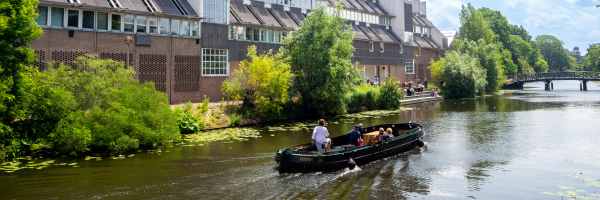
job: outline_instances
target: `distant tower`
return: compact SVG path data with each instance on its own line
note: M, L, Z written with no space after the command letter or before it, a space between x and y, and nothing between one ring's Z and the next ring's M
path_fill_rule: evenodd
M576 58L578 63L581 63L581 54L579 48L580 47L575 47L574 46L573 51L569 51L569 55L575 58Z

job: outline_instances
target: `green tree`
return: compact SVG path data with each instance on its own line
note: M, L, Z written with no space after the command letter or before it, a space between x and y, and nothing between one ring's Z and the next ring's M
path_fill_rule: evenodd
M479 61L473 56L455 51L451 51L446 54L446 63L443 70L443 75L445 79L444 85L442 87L445 92L445 97L453 99L460 98L470 98L483 94L487 83L485 70L479 66Z
M38 0L4 0L0 2L0 149L3 149L4 144L8 144L11 137L12 123L17 119L25 117L27 112L26 107L23 103L29 94L34 84L25 74L29 71L35 71L35 69L29 65L36 60L34 51L26 47L31 44L31 40L35 39L42 34L42 30L34 21L38 15L35 11L38 3Z
M592 44L587 48L587 52L588 52L583 59L582 62L583 67L585 71L600 71L600 43L596 44Z
M522 25L520 26L515 24L511 24L511 35L516 35L520 37L525 41L530 43L531 41L532 43L532 37Z
M517 74L518 70L518 65L514 63L514 62L512 59L512 52L506 49L502 49L501 55L502 67L503 71L505 75L512 75Z
M289 37L284 40L283 45L285 47L282 51L285 56L289 58L289 63L295 76L293 84L293 90L295 94L299 94L305 110L319 115L336 114L341 114L346 112L346 104L345 97L351 90L355 84L361 82L361 76L358 69L352 64L350 59L353 55L354 49L352 45L354 34L351 29L346 20L341 17L342 4L338 2L336 11L331 15L322 6L313 9L301 26Z
M502 63L502 56L499 51L497 45L493 44L488 44L482 39L476 42L474 41L465 40L455 45L454 50L471 56L477 59L480 67L486 71L484 79L486 79L485 91L481 91L479 92L491 93L496 91L500 87L501 81L504 77L503 78ZM449 77L446 77L446 81L448 81Z
M537 46L539 47L541 53L548 64L550 71L563 71L568 70L570 66L569 61L570 56L567 51L563 48L563 42L554 36L546 35L540 35L535 38Z
M445 58L440 58L440 60L439 61L435 61L432 59L431 58L430 65L428 68L430 71L431 76L433 80L443 85L444 81L443 70L446 64L446 62Z
M509 24L507 19L502 15L500 11L492 10L484 7L477 10L482 14L484 18L490 22L490 27L493 32L497 35L497 40L501 43L505 49L509 44L509 37L511 34L511 27Z
M467 6L463 5L460 15L460 20L462 25L461 38L459 39L464 40L477 41L483 39L487 44L491 44L495 42L497 37L494 33L491 28L490 21L486 20L482 14L482 13L478 11L469 3Z
M248 46L248 59L240 62L240 69L233 73L233 78L224 81L222 85L222 90L224 94L229 96L235 100L244 100L244 105L254 109L259 117L268 120L276 118L280 116L283 104L287 101L289 92L288 90L291 84L293 77L290 67L281 57L281 55L272 56L272 51L257 56L256 46Z

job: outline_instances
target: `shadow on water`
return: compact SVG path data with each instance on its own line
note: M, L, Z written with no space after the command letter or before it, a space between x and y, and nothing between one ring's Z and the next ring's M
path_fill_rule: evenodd
M367 126L385 123L413 122L422 124L427 134L424 140L429 144L427 149L415 150L362 165L351 171L278 174L273 159L277 149L309 141L311 130L284 131L270 131L263 127L258 127L262 137L243 141L220 141L191 146L172 144L162 147L162 154L143 152L134 152L135 156L122 159L84 160L80 158L55 158L57 163L79 163L79 169L68 166L53 166L39 170L25 169L10 173L0 173L0 199L239 199L322 199L326 198L337 199L468 199L561 199L542 193L559 191L556 185L581 185L578 180L564 175L582 172L593 177L600 177L599 148L595 148L600 137L596 132L600 127L596 117L600 115L600 88L596 82L587 83L591 91L580 92L576 81L555 82L555 91L543 91L543 84L528 82L526 90L504 95L460 100L450 100L414 105L397 114L356 119L337 119L327 122L331 137L347 133L354 124L362 123ZM583 188L591 193L594 188Z

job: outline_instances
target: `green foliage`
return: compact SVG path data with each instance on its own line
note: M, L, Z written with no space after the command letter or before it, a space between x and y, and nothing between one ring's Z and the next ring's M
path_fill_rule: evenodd
M197 111L200 113L206 113L209 109L209 107L210 97L208 97L205 95L204 94L204 98L202 102L202 103L197 105Z
M592 44L587 48L587 52L588 52L584 58L583 57L582 64L584 69L582 70L589 71L600 71L600 43L596 44Z
M465 53L461 53L458 51L452 51L446 54L446 64L444 67L443 73L446 81L444 83L443 87L445 97L450 99L461 98L471 98L484 93L487 82L485 78L486 76L486 71L479 66L479 62L477 58Z
M230 118L230 126L236 126L240 125L240 124L242 117L240 114L239 116L236 114L232 114Z
M557 38L553 36L549 35L540 35L535 38L535 42L539 47L541 53L548 64L550 71L563 71L570 70L569 58L570 56L567 51L563 47L563 42Z
M375 108L378 100L380 96L380 87L376 86L370 86L366 84L362 84L354 87L347 95L347 111L358 111L371 110Z
M272 55L271 51L261 55L257 55L256 50L256 46L250 46L248 49L248 60L245 60L240 63L240 69L234 72L233 78L223 82L222 91L228 96L235 100L244 100L244 106L253 109L260 118L267 120L275 119L281 116L282 105L288 100L289 91L288 90L294 76L291 71L290 67L280 55Z
M346 112L347 105L344 97L351 91L355 84L362 82L361 76L357 67L352 64L350 59L353 55L354 48L352 45L354 34L351 29L346 20L341 17L342 4L338 2L336 11L330 15L323 6L318 7L313 9L301 26L289 37L284 40L284 48L282 52L289 60L292 70L295 75L293 89L294 94L298 94L305 111L319 115L338 114L342 114Z
M467 6L462 5L462 9L460 15L460 19L462 27L461 40L465 40L476 41L483 39L486 44L491 44L497 41L496 36L491 28L490 21L484 18L482 12L478 11L469 3Z
M478 42L465 40L459 43L455 44L454 51L469 55L477 59L479 63L478 66L485 70L484 77L482 77L486 79L485 90L483 91L477 91L480 92L484 92L489 94L494 92L500 87L501 81L504 78L503 75L501 63L502 63L502 56L499 51L497 46L493 44L488 44L481 38ZM450 78L446 76L446 82Z
M518 69L518 65L515 64L512 59L512 54L509 50L505 49L502 49L501 55L502 57L502 64L503 70L505 75L512 75L517 74Z
M529 43L532 42L532 37L522 25L520 26L515 24L511 24L511 35L515 35L520 37L525 41Z
M183 133L196 133L201 129L200 124L198 119L194 114L193 104L189 101L182 105L176 106L173 112L174 112L176 116L176 122L180 132ZM202 113L200 109L197 112ZM202 108L200 105L198 107Z
M398 83L395 77L386 77L385 82L381 87L380 90L380 95L378 99L378 104L381 108L388 109L398 109L401 105L400 101L403 97L403 91L398 87Z
M74 154L92 149L120 152L143 145L148 145L165 141L181 139L177 130L175 118L168 103L166 94L156 91L153 83L141 83L133 77L135 71L123 69L123 63L110 60L102 60L90 55L77 58L74 62L73 67L61 64L57 66L51 63L46 71L29 73L28 77L37 84L33 88L31 98L25 100L30 116L15 123L13 138L25 142L20 149L26 150L37 147L50 147L60 152Z
M490 22L490 27L493 32L497 35L497 39L503 46L505 49L509 44L509 37L511 33L511 27L509 24L507 19L498 11L483 7L483 8L478 9L478 13L480 11L484 18Z
M535 43L530 43L524 40L520 37L516 35L510 35L510 49L512 53L513 59L518 65L519 69L518 71L522 73L531 73L526 70L531 68L538 73L547 72L548 68L547 64L539 61L544 59L543 58Z
M435 61L432 59L431 58L430 65L428 68L430 71L431 76L433 80L439 83L443 83L444 81L443 71L444 67L446 64L446 59L441 57L439 61Z
M30 96L31 90L35 83L30 80L26 73L36 70L28 64L36 61L34 51L28 48L32 40L37 38L42 34L42 30L34 21L38 15L35 10L39 1L35 0L4 0L0 2L0 144L7 144L3 149L10 149L10 142L13 135L14 120L20 118L27 117L27 105L22 102ZM8 153L0 152L0 160Z

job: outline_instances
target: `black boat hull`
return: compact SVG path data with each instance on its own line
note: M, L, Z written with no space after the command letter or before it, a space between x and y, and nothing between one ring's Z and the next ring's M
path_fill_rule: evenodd
M319 155L318 153L304 154L297 154L292 150L290 148L278 151L275 159L279 164L279 172L308 171L331 171L343 169L348 166L348 161L351 157L355 161L357 165L361 165L376 160L408 151L414 149L418 146L417 141L422 139L425 133L422 129L421 125L404 123L406 124L386 124L365 128L368 129L376 130L382 127L386 128L394 125L399 126L413 126L419 129L410 134L403 135L398 138L384 142L370 144L362 147L348 149L334 154L325 154Z

